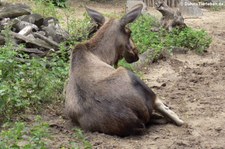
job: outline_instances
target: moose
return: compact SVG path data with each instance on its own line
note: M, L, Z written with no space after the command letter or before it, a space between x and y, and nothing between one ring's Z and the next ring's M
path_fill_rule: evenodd
M120 19L107 19L100 13L90 8L86 7L87 12L92 19L102 26L99 29L92 38L85 42L75 46L71 53L71 57L69 78L65 88L65 94L66 98L65 103L65 109L68 116L72 121L83 129L91 132L95 131L111 135L124 136L139 134L145 130L152 117L152 113L156 111L167 119L179 126L184 123L174 112L167 107L145 83L132 72L122 67L115 68L119 60L123 58L129 63L135 62L139 59L138 55L138 51L133 42L131 36L131 31L126 25L136 20L141 15L142 5L137 5L130 11Z

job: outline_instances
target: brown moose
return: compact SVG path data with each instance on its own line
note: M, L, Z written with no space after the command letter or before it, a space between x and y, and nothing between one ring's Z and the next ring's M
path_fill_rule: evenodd
M183 123L176 114L163 104L160 99L156 97L155 93L140 79L132 72L124 68L120 67L116 69L112 66L117 64L120 59L124 57L129 64L138 60L138 51L131 39L131 31L125 26L134 21L141 13L142 5L138 5L119 20L113 19L106 20L104 16L98 12L87 7L87 12L93 20L102 25L93 37L89 41L77 45L73 50L71 56L71 65L68 83L65 89L66 93L65 109L71 120L77 124L83 129L91 131L96 131L112 135L125 136L138 133L144 131L146 125L151 119L153 110L157 111L178 125L182 125Z

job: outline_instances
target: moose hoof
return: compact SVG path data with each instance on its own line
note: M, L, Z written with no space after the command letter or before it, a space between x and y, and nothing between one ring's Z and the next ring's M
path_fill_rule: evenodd
M178 126L182 126L184 123L184 121L180 119L177 119L175 122L176 125Z

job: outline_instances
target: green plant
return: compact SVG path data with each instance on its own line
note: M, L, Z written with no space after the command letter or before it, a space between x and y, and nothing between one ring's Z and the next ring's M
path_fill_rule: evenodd
M56 8L53 2L51 1L39 0L35 0L35 7L33 9L33 13L37 13L45 17L49 17L60 18L60 17L57 12Z
M0 145L1 149L31 149L35 148L40 149L47 149L47 144L45 140L42 139L49 137L48 127L49 129L49 127L47 123L43 122L40 116L37 116L35 120L35 123L32 125L31 126L26 123L22 122L9 123L5 123L2 128L4 128L3 129L0 134Z
M123 59L119 61L118 66L122 66L132 71L134 71L134 69L132 65L132 64L127 63L125 60L126 59Z
M82 130L78 128L76 128L73 137L79 141L79 143L77 142L70 142L71 147L74 149L84 148L85 149L92 149L92 145L91 144L86 138L84 135Z
M157 26L157 22L155 18L149 15L143 15L140 17L131 25L132 37L133 38L135 43L139 49L140 51L138 52L142 53L146 51L147 49L151 47L151 45L156 45L160 43L160 39L158 33L156 32L151 32L151 28L154 26Z
M26 108L30 108L37 109L40 105L45 104L48 102L57 100L62 98L62 93L64 85L65 79L67 78L68 68L68 64L63 57L63 55L52 54L52 57L48 59L46 58L35 58L29 59L29 56L19 50L24 47L22 46L16 49L10 40L10 36L5 46L0 47L0 80L1 84L0 89L0 115L1 121L5 119L10 119L13 114L22 111ZM6 37L8 36L5 30Z
M93 23L92 25L91 21L90 17L88 17L87 13L85 13L83 14L84 18L82 19L76 19L72 17L71 18L71 13L72 11L75 15L75 13L74 11L68 8L66 12L65 11L66 15L66 21L67 31L70 33L71 37L70 41L73 41L80 42L88 39L89 32L93 26Z
M45 5L53 4L54 6L61 7L65 8L67 5L67 1L69 0L33 0L37 3L41 3Z
M196 51L196 53L203 53L205 49L209 47L210 43L212 42L211 38L207 33L206 31L202 30L195 30L189 27L182 30L175 29L171 32L169 32L163 29L161 29L157 32L152 32L151 29L156 26L159 26L159 23L157 23L156 19L149 15L144 15L140 17L131 25L132 35L134 42L137 46L140 54L144 52L149 49L154 49L154 50L153 54L148 58L153 61L157 60L164 51L166 50L170 53L174 47L182 47L187 48L191 50Z
M56 6L61 7L66 7L66 2L69 0L49 0L53 2L52 3Z
M171 48L175 46L176 47L182 47L187 48L191 50L194 50L196 53L201 54L203 53L205 49L209 47L209 46L212 41L211 37L208 35L206 31L202 30L195 30L191 28L188 27L183 30L179 31L180 30L173 30L173 32L168 34L165 39L166 42L165 43L166 47Z
M210 10L215 11L219 11L224 9L225 8L225 4L223 3L218 3L218 5L214 5L210 6Z

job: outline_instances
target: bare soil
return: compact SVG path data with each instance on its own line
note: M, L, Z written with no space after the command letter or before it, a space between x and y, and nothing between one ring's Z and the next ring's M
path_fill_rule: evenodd
M207 53L201 56L191 52L187 54L175 54L170 58L166 60L146 66L143 70L143 79L157 94L160 98L184 120L186 124L180 127L178 127L172 124L154 125L151 126L147 129L145 134L140 136L133 136L122 138L115 136L111 136L99 133L84 132L86 139L90 141L94 148L107 149L151 149L158 148L162 149L175 148L201 148L203 149L208 148L221 149L225 148L225 91L225 18L224 20L225 11L216 12L212 12L205 10L203 18L195 19L186 19L185 22L188 26L195 28L202 28L209 32L213 39L213 42L209 48ZM79 141L79 139L73 136L74 131L68 119L63 118L63 102L49 106L46 110L42 112L44 119L50 123L52 136L48 141L50 144L50 148L70 147L69 143Z

